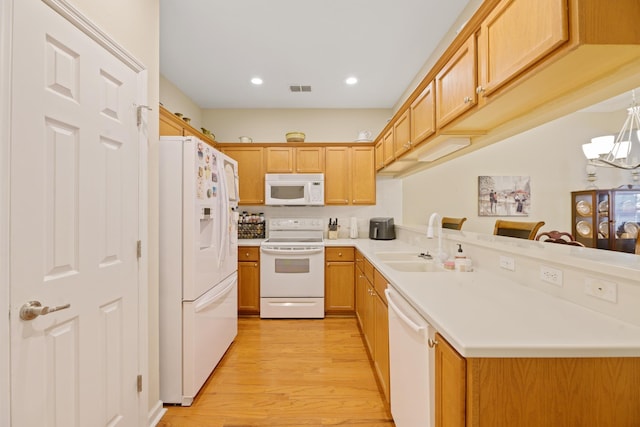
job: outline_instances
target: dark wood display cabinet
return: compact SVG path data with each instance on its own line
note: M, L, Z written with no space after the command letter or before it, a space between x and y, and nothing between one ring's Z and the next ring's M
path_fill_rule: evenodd
M601 190L592 190L576 191L571 193L572 232L576 240L588 247L632 253L634 253L640 227L640 188L628 188L624 188Z

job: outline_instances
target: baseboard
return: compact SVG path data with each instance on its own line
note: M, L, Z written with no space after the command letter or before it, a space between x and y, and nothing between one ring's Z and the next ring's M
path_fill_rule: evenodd
M159 400L149 413L148 416L148 421L147 425L150 427L155 427L159 422L164 414L165 414L166 410L163 406L163 402Z

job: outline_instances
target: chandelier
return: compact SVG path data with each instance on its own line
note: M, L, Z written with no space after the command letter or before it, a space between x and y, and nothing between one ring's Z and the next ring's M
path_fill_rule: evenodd
M636 103L634 90L632 92L632 103L631 107L627 109L628 115L620 131L617 136L610 135L593 138L590 143L582 144L583 152L591 165L600 166L608 166L628 170L634 170L640 168L640 129L640 107Z

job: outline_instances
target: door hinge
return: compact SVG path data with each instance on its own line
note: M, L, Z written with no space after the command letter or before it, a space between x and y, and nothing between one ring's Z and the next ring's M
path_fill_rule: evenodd
M143 385L142 375L138 375L137 378L137 390L139 393L142 392L142 383Z
M137 257L139 260L142 256L142 243L140 239L139 241L138 239L136 248L137 252Z

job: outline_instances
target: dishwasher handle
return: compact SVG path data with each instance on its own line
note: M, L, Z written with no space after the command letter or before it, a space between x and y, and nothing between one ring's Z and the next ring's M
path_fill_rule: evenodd
M420 333L425 330L425 327L417 324L408 317L393 301L391 297L391 293L389 289L385 289L385 293L389 307L398 315L398 317L404 321L404 323L417 333Z

